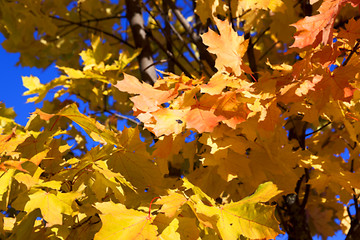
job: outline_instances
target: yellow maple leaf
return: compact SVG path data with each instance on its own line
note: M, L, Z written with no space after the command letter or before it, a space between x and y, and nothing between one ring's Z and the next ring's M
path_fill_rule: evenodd
M100 217L102 222L102 226L99 232L95 234L95 240L111 239L113 240L134 239L132 240L141 239L157 239L157 227L151 224L153 220L149 214L132 209L127 209L124 205L120 204L116 204L112 202L105 202L103 203L96 203L95 206L97 209L101 211Z
M181 240L180 235L177 231L177 230L179 226L179 220L176 218L174 218L172 222L166 227L159 237L159 239L164 240Z
M62 214L66 214L70 215L74 212L71 206L73 202L76 198L80 197L81 194L76 192L63 193L59 193L55 194L51 192L46 192L42 190L39 190L29 196L30 200L26 204L24 210L29 213L35 209L40 208L42 216L49 226L57 224L62 224L62 218L63 218Z
M198 218L216 229L223 239L232 240L238 239L241 235L247 238L254 239L274 238L282 232L279 228L279 224L274 215L274 206L265 205L261 203L269 200L280 192L277 189L276 185L271 182L268 182L260 185L254 194L242 200L219 206L213 205L206 205L200 200L198 195L192 196L191 200L193 200Z
M242 73L244 67L242 65L242 58L246 52L248 44L248 40L244 40L244 36L239 36L232 28L229 23L228 20L222 21L218 19L215 19L215 22L220 33L220 36L214 31L210 29L207 33L202 34L201 36L205 45L209 46L207 50L211 53L216 54L217 58L215 62L215 67L220 71L227 70L225 69L231 68L234 74L238 76Z
M185 120L183 119L188 110L178 110L166 108L162 108L150 114L148 113L143 113L139 114L138 119L143 122L145 126L153 132L156 136L167 135L174 134L172 133L178 134L182 132L185 125Z
M174 217L179 208L185 203L186 203L187 200L183 195L170 190L169 193L169 195L161 197L155 204L162 205L162 206L159 212L161 212L165 213L165 216L170 217L168 218Z

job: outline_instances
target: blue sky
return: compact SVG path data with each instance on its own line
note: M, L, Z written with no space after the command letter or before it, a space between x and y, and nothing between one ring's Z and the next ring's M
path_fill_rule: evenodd
M22 95L27 89L22 85L22 81L21 76L29 76L31 75L39 77L41 83L47 82L58 76L58 73L54 65L45 70L35 68L25 67L16 66L20 55L19 53L8 53L0 46L0 65L1 77L0 98L0 102L4 102L7 108L13 107L17 115L15 120L18 124L25 125L31 112L35 111L36 107L40 108L41 104L26 103L27 97ZM0 36L0 42L2 43L5 39L1 33Z

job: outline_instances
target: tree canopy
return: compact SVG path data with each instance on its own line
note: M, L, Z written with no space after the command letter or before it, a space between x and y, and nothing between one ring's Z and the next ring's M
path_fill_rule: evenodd
M24 76L22 80L29 102L39 103L39 107L30 117L25 127L14 122L15 112L0 102L0 239L239 239L272 239L287 232L289 239L311 239L315 234L325 238L340 230L351 240L360 237L360 212L359 208L360 184L359 140L360 128L360 27L359 0L198 0L188 1L154 0L62 0L0 0L0 30L6 39L1 45L8 51L20 53L18 65L45 68L55 63L60 76L45 84L35 76ZM348 159L341 156L346 150L349 154Z

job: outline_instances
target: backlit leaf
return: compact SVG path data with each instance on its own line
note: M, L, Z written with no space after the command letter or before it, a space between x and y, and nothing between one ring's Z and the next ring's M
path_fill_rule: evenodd
M139 239L157 239L157 227L151 224L153 220L147 213L142 212L131 209L127 209L124 205L120 204L116 204L112 202L107 202L103 203L98 203L94 206L101 212L100 217L102 222L102 226L99 232L95 234L95 240L100 239Z

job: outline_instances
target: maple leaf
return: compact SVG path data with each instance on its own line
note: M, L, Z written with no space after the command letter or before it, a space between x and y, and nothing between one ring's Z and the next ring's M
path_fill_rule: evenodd
M121 240L126 239L132 239L136 240L145 239L151 240L152 239L157 239L157 227L151 224L153 220L149 214L134 210L135 209L127 209L124 205L120 204L116 204L112 202L106 202L102 203L96 203L95 206L101 212L100 217L102 222L102 226L99 232L95 233L95 240L112 239L116 240L117 239Z
M35 114L39 116L40 118L41 119L47 121L48 121L54 116L56 115L54 114L49 114L44 112L39 109L36 109L34 113L32 114Z
M297 31L294 37L295 41L291 47L303 48L310 45L314 46L314 47L321 43L326 44L332 43L334 21L342 6L347 3L352 3L353 7L359 5L360 1L356 0L325 0L322 4L319 9L319 14L312 16L308 16L300 20L296 23L291 26L296 26Z
M40 82L39 78L32 76L28 77L22 77L24 87L28 88L28 91L25 92L24 95L29 95L36 94L40 91L41 91L44 85L40 83ZM36 102L38 100L39 96L31 98L32 99L27 101L29 102L33 102L34 101Z
M184 195L177 193L173 191L169 191L169 195L161 197L160 199L155 202L155 204L162 205L162 206L159 212L162 212L166 214L164 215L170 218L174 217L176 213L179 209L181 206L185 204L187 200L184 196Z
M195 109L189 110L185 116L184 115L184 119L186 122L186 128L191 129L196 129L198 133L206 132L210 132L217 126L220 121L224 120L224 117L220 116L216 116L213 112L194 108Z
M135 188L139 189L143 189L147 186L151 187L155 187L161 185L162 175L158 166L154 162L150 155L146 150L147 144L141 141L139 135L139 130L131 128L129 129L125 128L122 133L120 137L119 142L122 144L123 148L112 153L107 162L108 168L112 171L116 173L121 173Z
M174 134L172 133L178 134L182 132L185 125L184 117L188 110L175 110L167 108L163 108L151 113L142 113L138 115L138 119L143 122L145 127L146 127L151 131L157 136Z
M307 183L311 188L307 197L304 184L298 195L306 206L301 215L307 220L303 227L312 234L330 235L349 219L348 229L354 224L343 205L359 193L358 184L360 180L357 165L337 155L349 150L350 159L357 159L360 128L359 58L356 49L360 32L358 14L359 0L309 0L313 8L321 6L317 15L297 20L311 9L302 3L294 6L292 0L195 0L195 10L204 26L212 25L212 30L200 36L203 31L200 25L185 22L195 20L191 12L181 15L181 9L167 1L156 1L145 6L138 0L132 1L151 12L147 31L154 61L147 70L163 63L177 73L159 73L165 77L157 79L152 86L127 74L119 81L124 71L138 75L144 70L132 59L143 59L144 48L138 48L128 24L116 25L118 34L113 35L114 24L118 22L118 10L124 5L110 1L81 1L81 9L86 10L86 19L79 20L81 13L63 1L49 1L45 5L32 1L2 1L0 9L0 28L6 39L2 45L9 51L21 52L20 63L24 65L46 66L57 60L61 76L43 85L37 77L23 77L23 84L27 88L26 95L36 94L27 101L44 102L44 108L36 110L24 128L14 121L15 114L0 103L0 209L7 211L0 213L0 239L11 238L45 239L49 238L70 239L253 239L275 238L279 232L279 223L274 216L275 205L268 203L282 190L284 195L293 192L305 169L311 169ZM246 32L253 39L254 55L259 71L259 81L252 84L244 73L252 72L244 59L249 44L237 31ZM131 110L142 123L135 127L122 129L118 124ZM156 217L148 213L147 202L157 196L161 196L157 203ZM77 130L78 124L98 145L89 150L82 132ZM289 226L285 221L298 217L288 208L283 208L282 225ZM291 137L307 137L304 149L297 150L299 141L289 139L288 129L292 129ZM205 55L200 38L214 56L217 72L213 74L213 61ZM282 52L297 29L293 48L284 56ZM86 113L80 113L75 103L79 99L87 102ZM43 101L50 89L54 90L54 101ZM313 134L304 134L305 127L312 128ZM15 211L21 212L15 217L5 217ZM275 199L279 205L284 200L281 196ZM337 43L331 42L336 30ZM189 139L190 132L195 132L195 139ZM335 225L333 218L338 218L341 223ZM333 29L338 20L340 30ZM169 27L173 35L164 32ZM94 35L89 39L89 28ZM133 6L124 8L126 13ZM78 52L82 59L79 66ZM269 58L268 63L259 60ZM292 227L286 229L292 235ZM298 48L307 47L306 52Z
M57 113L58 116L63 116L68 118L80 125L89 135L91 137L95 140L94 141L106 142L110 143L114 145L118 145L118 143L113 132L105 128L105 126L101 124L94 119L88 117L80 113L75 103L70 105L64 108Z
M279 228L279 224L274 215L274 207L262 204L261 202L266 202L281 192L277 190L277 186L270 182L268 182L260 185L254 194L237 202L217 206L214 204L206 205L199 199L199 195L206 196L202 191L196 188L197 195L193 195L191 198L193 202L197 216L201 221L208 222L209 226L215 227L223 239L238 239L241 235L247 238L253 239L274 238L282 232ZM262 212L261 216L255 213ZM189 183L185 184L189 187Z
M207 93L211 95L216 95L221 94L224 88L228 85L230 81L229 81L228 77L220 72L216 72L211 78L210 81L206 84L201 85L201 92L203 93Z
M40 209L36 209L26 215L19 224L16 225L12 231L12 235L8 238L11 239L29 239L29 236L31 236L34 230L32 229L35 227L34 224L36 219L41 216L40 211Z
M204 166L218 166L217 171L222 178L228 182L237 177L240 177L240 172L251 172L251 169L249 168L249 164L251 160L241 155L235 153L232 151L225 150L221 151L218 151L214 153L202 154Z
M6 199L5 201L0 204L5 205L4 207L6 207L8 203L8 200L7 195L11 192L9 191L11 188L11 184L13 180L13 177L15 173L15 169L10 169L5 172L2 172L0 178L0 196L2 199Z
M246 52L248 44L248 40L244 40L244 36L239 36L232 28L228 21L229 20L222 21L218 19L214 19L220 33L220 36L214 31L210 29L207 33L202 34L201 36L205 45L209 46L207 50L211 53L216 54L217 58L215 62L215 66L219 71L223 71L231 67L233 73L239 77L244 69L242 58Z
M222 121L227 124L230 127L234 129L236 128L236 125L246 120L248 115L250 112L246 102L242 102L237 99L241 98L240 94L232 92L228 92L223 94L223 95L219 97L217 103L212 106L212 109L215 109L214 113L219 116L222 116L227 119Z
M26 204L24 210L30 212L38 208L40 208L42 216L49 226L57 224L63 224L63 214L71 215L74 212L71 206L75 199L81 196L81 194L77 192L62 193L58 192L57 194L50 192L46 192L42 190L39 190L29 195L30 200Z
M350 19L348 23L346 24L345 25L345 29L343 29L341 28L338 35L337 34L337 38L342 38L346 41L347 41L350 46L354 46L354 45L358 40L360 37L360 21L354 19Z
M164 230L159 237L159 239L164 240L181 240L181 236L180 235L177 231L179 227L179 220L176 218L174 218L171 222Z
M127 74L124 74L124 78L122 81L118 81L114 86L121 91L126 92L133 94L140 94L139 96L135 96L131 98L134 104L134 110L140 110L144 112L150 112L155 111L159 109L159 105L169 101L177 96L177 89L166 91L155 89L150 85L146 83L141 83L137 78Z

